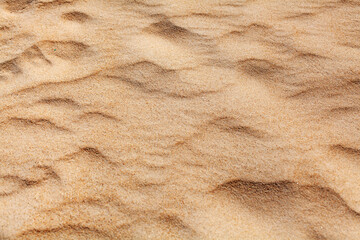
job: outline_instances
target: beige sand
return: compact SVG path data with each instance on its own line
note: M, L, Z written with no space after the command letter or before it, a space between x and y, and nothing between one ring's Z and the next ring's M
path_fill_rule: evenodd
M356 0L176 0L0 0L0 239L275 239L360 239L360 1Z

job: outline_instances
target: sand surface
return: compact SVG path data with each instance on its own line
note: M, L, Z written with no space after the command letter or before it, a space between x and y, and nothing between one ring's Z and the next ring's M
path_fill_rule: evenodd
M360 1L356 0L104 0L0 0L0 239L191 239L294 240L299 239L360 240Z

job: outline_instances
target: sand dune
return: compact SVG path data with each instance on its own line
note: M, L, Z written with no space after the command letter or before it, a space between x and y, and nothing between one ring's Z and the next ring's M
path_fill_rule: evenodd
M0 239L342 239L360 239L360 73L360 2L356 0L292 1L238 0L181 0L1 0L0 8Z

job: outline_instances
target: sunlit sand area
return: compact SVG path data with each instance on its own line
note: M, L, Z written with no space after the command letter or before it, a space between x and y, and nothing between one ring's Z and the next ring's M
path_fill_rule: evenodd
M0 0L0 239L160 239L325 240L360 240L360 0L348 0L147 0Z

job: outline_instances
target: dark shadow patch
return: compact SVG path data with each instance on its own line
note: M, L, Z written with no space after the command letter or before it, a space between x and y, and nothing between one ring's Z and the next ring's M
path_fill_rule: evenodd
M296 93L290 95L285 98L287 98L292 99L290 98L297 99L308 97L312 97L318 94L322 89L318 87L314 87L316 88L311 88L299 91ZM323 96L322 94L321 96Z
M355 107L338 107L336 108L331 109L328 111L332 114L342 114L353 113L359 111L359 108Z
M296 20L300 19L299 20L301 19L313 17L317 14L309 12L308 12L302 12L304 13L292 14L290 15L285 17L284 19L298 19Z
M88 112L82 115L80 118L93 117L99 117L104 119L116 121L121 121L115 117L102 112L94 111L91 112Z
M6 73L6 72L9 73L16 75L17 74L21 74L22 72L21 68L18 66L17 61L19 60L15 59L14 59L1 63L0 64L0 74L1 72Z
M7 175L5 176L1 176L0 178L1 186L0 197L3 197L12 195L18 192L24 187L25 187L25 184L21 178L17 176Z
M220 3L219 6L222 7L231 7L236 8L245 6L247 4L234 2L230 2L228 3Z
M167 20L162 20L158 22L150 25L150 26L147 30L153 33L158 34L162 36L167 38L176 40L178 38L185 39L192 38L196 37L197 38L201 36L190 31L184 28L178 26L172 23L171 21Z
M322 56L321 55L309 52L304 52L298 51L298 53L296 57L299 58L305 59L307 60L322 59L326 59L326 57Z
M35 166L36 169L39 169L45 172L45 174L47 177L48 178L52 178L59 181L62 179L59 176L51 166L41 165L38 166Z
M6 7L6 9L12 12L18 12L23 10L29 7L35 0L7 0L5 1Z
M112 161L106 156L96 148L92 147L82 147L78 153L77 154L81 153L80 154L84 153L91 158L88 158L96 161L100 161L99 160L111 165L116 165L117 163Z
M83 23L91 19L92 18L88 15L82 12L77 11L73 11L71 12L63 13L61 17L66 20L71 21L80 22L78 23Z
M283 67L270 62L271 61L261 59L249 58L251 59L247 59L239 61L238 62L240 70L251 76L258 77L270 77L277 73L278 73L284 69Z
M12 117L14 118L10 118L7 123L13 123L17 126L30 127L34 126L42 128L46 128L60 131L67 132L72 132L68 129L63 127L60 127L55 124L49 120L45 119L35 119L35 120L24 118Z
M50 237L54 237L55 233L61 239L75 239L79 238L96 239L114 239L109 234L105 232L98 229L79 225L69 225L71 224L53 228L37 229L33 229L23 232L17 236L17 239L46 239L46 236Z
M253 210L260 211L266 214L279 214L283 216L294 215L300 218L305 218L310 222L314 221L312 218L316 218L320 221L326 222L328 217L336 217L348 215L359 220L360 218L360 214L350 208L340 195L329 188L313 185L300 185L296 183L288 181L268 182L259 182L240 180L233 180L220 185L212 192L222 192L231 194L236 199L244 204ZM303 211L307 211L311 215L309 219L307 219L308 216L303 216Z
M103 158L106 159L106 156L101 153L98 149L91 147L84 147L82 148L81 149L81 150L87 153L89 153L89 154L99 158Z
M0 31L6 31L10 30L10 27L6 26L0 26Z
M159 7L163 5L161 4L151 4L144 1L138 0L133 0L129 3L132 4L134 4L145 7Z
M309 234L309 239L314 240L326 240L329 238L327 238L322 234L317 231L313 230L311 230Z
M65 5L70 5L77 1L78 0L54 0L50 2L39 2L37 5L38 8L43 9L54 7Z
M80 104L71 99L67 98L46 98L38 101L38 103L45 104L47 104L60 107L64 107L79 108L81 107Z
M19 176L14 175L10 175L0 176L1 183L2 187L6 186L6 185L10 186L10 190L5 191L7 190L6 189L0 192L0 197L10 196L19 192L26 188L29 188L37 186L42 184L46 181L50 179L54 179L60 182L60 178L56 172L49 166L37 166L33 167L42 171L45 173L45 176L40 178L39 177L36 173L34 175L29 178L23 178Z
M355 157L360 159L360 149L349 147L345 146L341 144L338 144L330 146L331 151L332 150L346 155Z
M348 84L355 86L356 87L360 87L360 79L356 79L349 82L351 83Z
M176 229L177 231L182 232L188 236L188 237L197 235L196 234L196 231L186 224L178 217L174 215L170 215L162 214L158 219L162 224L167 225L171 227Z
M266 25L258 23L254 23L247 25L238 27L242 30L234 31L233 31L229 33L224 35L224 36L229 35L234 35L239 37L243 37L250 36L254 34L258 35L259 33L261 37L261 35L268 34L270 30L270 27Z
M225 117L221 117L209 122L213 125L219 128L220 129L232 134L240 135L244 135L251 136L257 138L262 138L266 136L267 135L266 133L259 130L257 130L251 127L240 124L239 121L233 118Z

